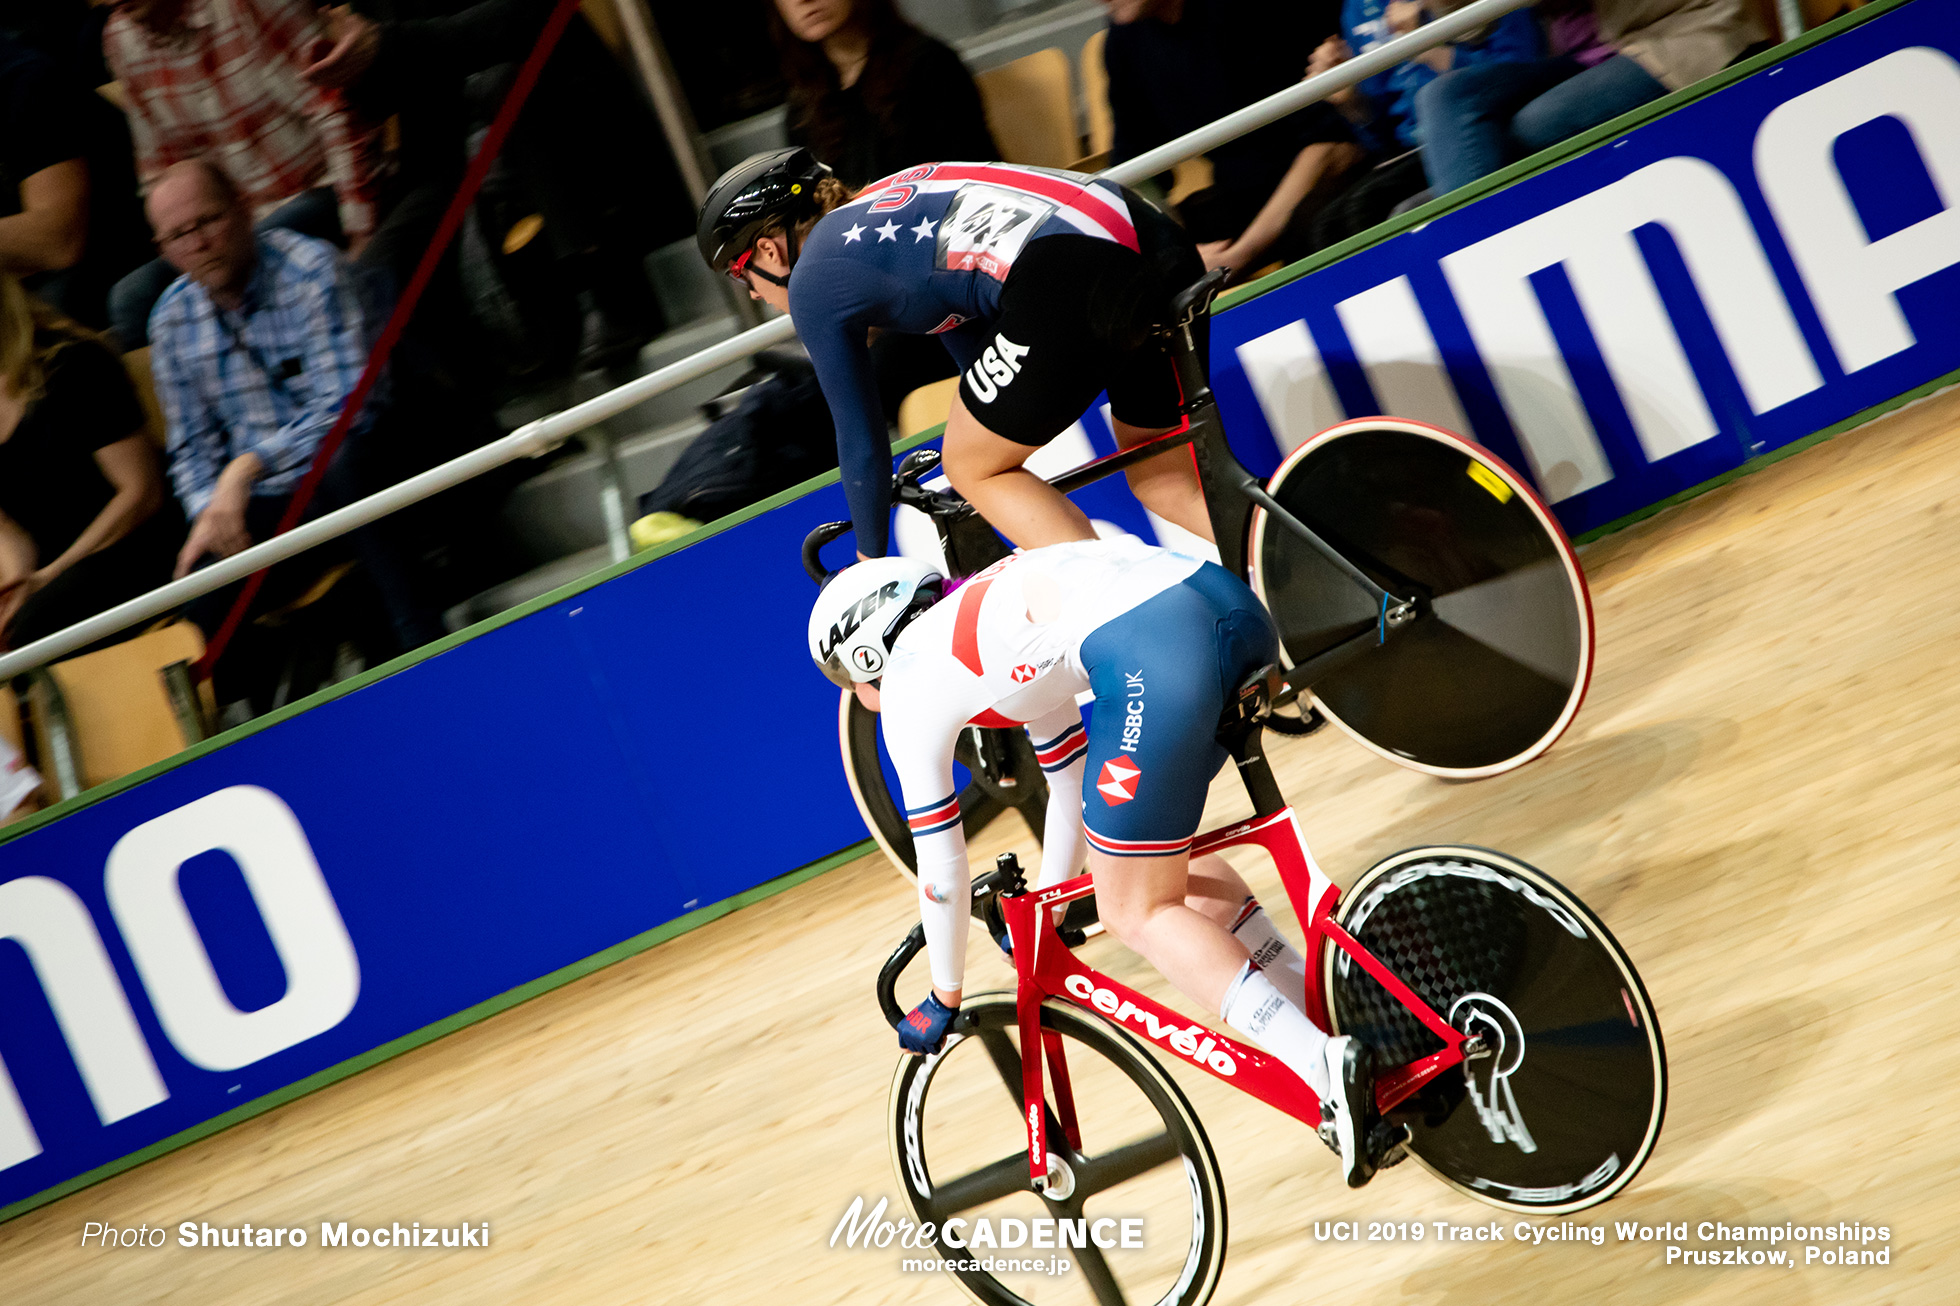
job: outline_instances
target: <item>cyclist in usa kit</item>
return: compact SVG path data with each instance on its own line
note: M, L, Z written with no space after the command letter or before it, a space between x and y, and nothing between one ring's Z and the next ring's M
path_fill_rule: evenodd
M953 775L954 745L966 726L1026 726L1050 786L1038 885L1047 887L1079 873L1086 850L1102 922L1188 996L1264 1047L1313 1087L1323 1103L1323 1135L1338 1151L1351 1187L1374 1173L1365 1145L1373 1113L1372 1066L1366 1046L1351 1037L1330 1038L1304 1014L1304 959L1278 933L1237 873L1219 857L1189 858L1210 781L1228 754L1214 736L1226 704L1246 678L1277 657L1277 637L1264 609L1246 585L1219 567L1124 537L1057 544L1010 556L974 576L941 602L943 579L926 564L897 556L861 562L833 576L813 609L808 631L811 654L824 673L884 715L884 739L901 787L916 850L919 896L934 990L901 1024L901 1043L911 1053L937 1052L962 998L971 881ZM1096 696L1086 731L1075 700L1084 690Z
M959 393L948 419L942 465L954 487L994 526L1023 547L1094 538L1087 517L1022 465L1030 454L1074 422L1106 389L1117 443L1124 448L1179 425L1181 396L1172 362L1151 330L1174 295L1204 275L1203 263L1183 229L1149 202L1116 183L1069 172L994 163L933 163L909 169L851 195L800 147L756 156L723 175L703 205L697 236L703 258L773 306L789 312L814 365L835 421L842 474L861 556L886 552L891 476L889 440L870 363L866 334L873 330L939 335L961 370ZM1213 537L1190 453L1180 449L1143 462L1126 473L1137 496L1151 511L1207 540Z

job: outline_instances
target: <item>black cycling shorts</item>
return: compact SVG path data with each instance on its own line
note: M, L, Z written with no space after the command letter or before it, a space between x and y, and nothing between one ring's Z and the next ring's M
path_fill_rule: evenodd
M1173 361L1151 328L1166 319L1171 298L1203 276L1205 269L1192 241L1175 222L1143 198L1126 191L1141 247L1137 252L1111 241L1078 234L1048 235L1032 241L1019 254L1001 289L1001 313L985 337L986 351L961 375L960 396L968 411L983 427L1009 440L1031 446L1044 445L1084 414L1099 392L1107 391L1113 417L1140 428L1170 428L1180 424L1182 396ZM1208 318L1193 333L1202 361L1208 347Z

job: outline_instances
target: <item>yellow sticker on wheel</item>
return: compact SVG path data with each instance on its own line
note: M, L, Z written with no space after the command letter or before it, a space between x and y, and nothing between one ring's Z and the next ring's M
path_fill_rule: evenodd
M1473 459L1469 462L1468 473L1471 478L1501 503L1507 503L1513 496L1514 492L1509 484L1488 467Z

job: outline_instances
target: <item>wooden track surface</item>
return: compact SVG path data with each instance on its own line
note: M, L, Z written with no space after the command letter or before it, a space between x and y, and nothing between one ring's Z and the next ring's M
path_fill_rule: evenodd
M1599 617L1599 673L1575 728L1546 758L1508 777L1453 786L1387 765L1332 732L1271 747L1321 862L1344 884L1385 853L1423 841L1467 841L1508 850L1572 885L1609 924L1643 970L1669 1041L1674 1091L1658 1152L1631 1190L1581 1220L1610 1226L1607 1244L1316 1244L1312 1222L1351 1218L1514 1223L1407 1165L1350 1194L1318 1142L1274 1112L1196 1073L1180 1072L1225 1166L1232 1234L1219 1302L1947 1303L1960 1297L1956 1008L1960 723L1960 394L1949 394L1779 464L1593 546L1585 555ZM860 1303L964 1301L944 1276L899 1273L900 1253L825 1248L852 1197L898 1196L883 1131L894 1041L871 1005L871 976L915 914L909 889L876 857L846 867L430 1046L0 1227L0 1300L11 1306L141 1303ZM1611 1221L1887 1224L1893 1264L1878 1269L1665 1268L1654 1244L1616 1244ZM85 1222L301 1225L315 1235L305 1251L82 1250ZM325 1221L491 1222L489 1251L321 1250L316 1229ZM1159 994L1164 988L1110 940L1093 941L1092 961ZM974 990L997 986L1009 974L992 947L976 937ZM1228 775L1214 791L1212 819L1244 809ZM1252 864L1253 884L1276 902L1276 877Z

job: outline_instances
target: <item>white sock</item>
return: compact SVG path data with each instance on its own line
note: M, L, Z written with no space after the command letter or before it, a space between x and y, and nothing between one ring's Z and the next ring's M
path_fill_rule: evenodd
M1293 1006L1304 1011L1305 999L1305 959L1278 931L1256 899L1249 898L1239 920L1231 931L1246 947L1253 963L1266 973L1271 982Z
M1220 1015L1231 1028L1254 1040L1302 1078L1323 1098L1328 1094L1329 1082L1323 1054L1329 1037L1296 1008L1253 963L1247 962L1226 992Z

